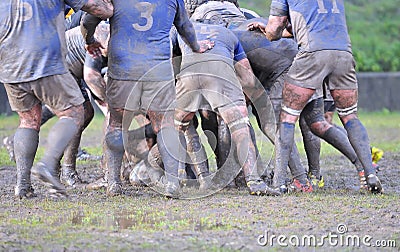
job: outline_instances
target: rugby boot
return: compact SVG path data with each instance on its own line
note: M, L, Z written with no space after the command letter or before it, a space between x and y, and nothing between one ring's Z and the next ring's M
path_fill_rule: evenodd
M366 183L367 181L368 190L372 193L383 193L383 189L380 181L378 177L375 174L371 174L367 176Z
M273 196L277 196L281 195L281 191L280 193L279 189L275 189L268 187L266 183L260 179L261 180L251 180L246 183L249 191L250 195L254 195L261 196L266 195Z
M358 172L359 179L360 183L360 190L368 190L367 182L366 179L365 174L363 169L362 171Z
M374 163L372 163L372 167L376 170L375 171L377 175L380 170L381 172L381 169L379 165Z
M107 180L107 176L105 175L95 181L91 183L87 184L85 188L89 190L99 190L105 188L107 188L108 185Z
M178 199L180 195L180 184L179 180L175 180L169 179L171 180L167 182L165 188L165 196L168 198Z
M27 167L23 168L17 167L17 184L15 188L15 196L20 199L25 198L30 198L38 196L34 193L34 190L31 185L30 175L31 173L31 169Z
M61 170L60 179L63 184L68 186L75 187L73 188L81 186L83 183L76 171L75 168L72 167L72 165L62 165Z
M76 159L80 161L96 161L101 159L101 156L92 155L85 150L80 148L79 147Z
M287 185L282 185L280 186L274 190L278 190L281 194L285 194L289 193L289 189Z
M37 196L34 192L34 190L31 185L27 186L17 185L15 188L15 196L20 199L25 198L32 198Z
M121 195L122 193L122 184L118 182L114 182L107 187L107 191L106 192L107 196L112 196L110 197Z
M324 180L323 176L319 176L319 178L316 177L318 176L313 175L309 175L309 180L310 180L313 187L313 188L317 188L319 189L323 188L325 184L324 185Z
M206 190L210 187L209 186L207 182L206 177L210 174L200 174L198 177L199 186L199 190L205 191Z
M306 182L307 183L301 183L300 180L296 179L293 179L293 181L291 185L291 189L295 192L299 192L310 193L314 190L313 189L312 185L308 179Z
M50 188L49 192L55 196L67 196L67 194L64 186L57 175L57 171L48 167L42 162L38 162L37 165L32 168L32 175L34 176L43 182L48 186L50 187Z
M8 153L10 160L10 161L15 162L14 145L13 136L8 136L10 137L5 137L3 140L3 144L5 147Z

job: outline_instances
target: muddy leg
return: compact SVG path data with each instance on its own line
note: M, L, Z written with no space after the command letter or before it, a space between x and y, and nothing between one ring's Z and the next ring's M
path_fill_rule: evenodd
M372 159L371 155L369 138L366 129L357 117L357 90L332 90L331 93L334 99L337 109L338 114L347 132L348 137L351 144L359 159L363 166L369 190L374 193L379 193L384 192L379 178L375 174L375 169L372 164Z
M78 150L80 144L82 132L89 124L93 118L94 114L94 111L90 101L85 101L83 105L84 109L84 123L77 133L70 142L64 152L64 160L63 164L61 168L61 174L60 178L63 183L70 186L75 186L83 183L82 182L78 175L76 171L76 161Z
M35 196L34 191L31 185L31 170L36 152L38 146L39 138L39 132L34 129L22 128L18 128L15 134L14 146L17 170L17 184L15 188L15 196L22 198L24 197L29 198Z
M110 119L107 128L104 141L104 155L106 167L108 173L107 182L108 180L107 195L110 196L116 196L122 194L122 183L120 178L122 161L124 153L123 137L122 130L122 119L124 110L120 108L116 109L116 108L110 109Z
M249 121L247 113L247 106L238 106L233 109L220 109L221 118L227 123L231 133L232 141L234 142L235 146L236 155L239 163L244 172L245 178L250 194L259 195L269 194L270 195L279 195L280 193L268 187L262 180L258 174L256 163L257 157L255 147L251 139L249 128Z
M294 134L295 124L302 110L311 96L312 96L315 90L303 88L285 82L285 85L283 91L283 104L280 115L280 122L279 124L275 142L275 171L273 181L273 186L280 186L285 181L282 177L287 166L292 148L295 143L294 140ZM307 177L304 179L296 179L294 185L303 192L312 192L312 187L309 183Z
M300 115L300 127L303 139L303 142L308 162L308 168L309 166L308 172L310 176L314 176L317 178L321 177L320 176L320 155L321 143L320 138L313 134L307 124L305 120L304 116Z
M83 105L75 106L63 111L54 111L59 118L60 118L52 128L48 136L49 141L49 145L43 157L32 170L32 173L42 181L50 185L51 191L55 195L66 195L65 188L60 181L58 173L59 161L65 149L71 140L76 134L83 123Z
M164 166L167 182L165 189L165 192L168 197L175 198L179 198L180 190L179 171L185 171L186 143L183 135L178 133L174 125L174 111L159 112L153 111L148 112L154 130L157 134L157 139L158 149L161 155Z
M187 147L187 151L189 155L191 162L193 168L198 179L200 185L200 189L206 189L205 179L209 174L209 167L207 157L204 148L200 142L199 136L194 126L192 121L184 132L184 135L186 139Z

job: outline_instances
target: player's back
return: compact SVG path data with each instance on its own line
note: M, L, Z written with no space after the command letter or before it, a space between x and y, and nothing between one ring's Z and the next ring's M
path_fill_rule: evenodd
M275 15L275 7L278 9L285 9L286 14L289 14L289 8L290 10L290 21L293 27L294 35L300 47L300 50L308 51L329 50L338 50L351 52L351 45L347 29L345 14L344 4L343 0L306 0L302 1L292 0L274 0L271 5L271 14Z
M176 18L179 9L185 8L182 0L149 0L145 1L133 0L114 0L114 15L110 19L111 33L109 45L109 76L115 79L126 80L139 80L150 69L159 64L169 60L171 55L169 35L170 29ZM154 80L172 79L171 67L166 64L162 64L157 75L147 77Z
M204 40L209 39L215 42L213 48L205 53L201 54L195 53L185 44L181 38L179 38L179 43L183 55L182 64L182 69L186 66L194 63L212 61L223 61L227 63L233 67L235 54L238 47L239 41L235 35L228 29L220 25L206 24L195 22L193 24L196 32L197 40Z
M65 60L64 7L64 1L58 0L39 1L31 0L22 1L18 0L1 0L0 5L0 57L1 61L0 68L0 81L7 83L15 83L31 81L51 75L66 73ZM71 0L70 3L77 9L82 7L82 1L76 0Z

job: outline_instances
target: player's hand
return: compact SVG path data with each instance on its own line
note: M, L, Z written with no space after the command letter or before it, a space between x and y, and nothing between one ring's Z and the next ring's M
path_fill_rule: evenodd
M265 32L266 24L258 21L253 21L255 22L251 22L247 25L247 29L251 31L257 30L258 29L262 32L264 33Z
M198 43L200 46L199 50L196 52L201 53L202 53L213 48L215 44L215 42L210 40L200 40L202 41L198 41Z
M100 42L96 41L94 43L88 44L85 45L85 49L86 49L90 56L94 58L101 57L102 55L100 48L104 49Z

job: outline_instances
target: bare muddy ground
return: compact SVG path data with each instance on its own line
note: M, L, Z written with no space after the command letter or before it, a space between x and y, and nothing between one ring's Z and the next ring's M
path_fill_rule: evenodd
M258 245L266 243L260 235L270 238L274 235L297 236L301 239L303 235L314 236L320 241L324 235L337 234L338 225L346 225L347 231L341 237L358 236L362 238L367 235L371 236L371 243L380 240L396 242L398 250L400 239L400 206L399 197L400 187L398 183L400 159L400 154L387 153L381 165L386 168L380 174L386 191L385 195L376 195L362 194L354 189L357 182L354 171L348 167L348 163L340 157L335 157L334 162L325 162L324 167L326 189L307 195L298 194L279 197L261 197L249 196L245 190L226 190L202 199L190 200L169 200L146 188L135 188L125 184L125 195L113 198L107 198L103 190L94 192L76 189L69 190L70 197L65 200L46 199L44 188L35 182L34 186L39 196L30 200L16 200L13 196L13 187L15 183L15 167L1 167L0 194L0 250L14 251L23 250L71 251L80 250L99 251L112 250L151 250L155 249L166 250L262 250L267 248L271 243L264 247ZM93 179L93 172L98 169L92 166L82 165L79 170L83 178L88 180ZM280 247L276 240L271 239L275 249ZM327 239L322 247L331 248L330 244ZM359 245L365 249L366 245ZM344 248L337 246L332 248Z
M399 182L400 152L385 152L384 159L379 162L382 170L379 174L385 189L385 195L373 195L359 192L357 188L358 182L356 171L346 159L337 153L322 158L322 172L325 178L325 188L309 194L294 194L277 197L260 197L248 195L247 190L227 189L205 198L190 200L175 200L167 199L148 188L124 185L124 195L112 198L105 197L105 190L95 191L87 191L83 189L69 189L69 199L56 199L47 198L45 188L35 180L33 184L38 197L27 200L14 199L13 192L16 179L15 165L0 165L0 251L7 251L119 251L138 250L151 251L156 250L169 251L173 250L216 251L232 250L259 251L270 249L280 250L286 245L291 250L301 250L308 251L318 246L322 249L349 250L360 249L374 251L379 247L385 246L388 251L399 251L400 243L400 187ZM92 181L99 176L98 162L79 162L78 171L84 181ZM92 137L89 132L85 137L85 144L91 142ZM393 137L398 138L399 131L393 131Z

